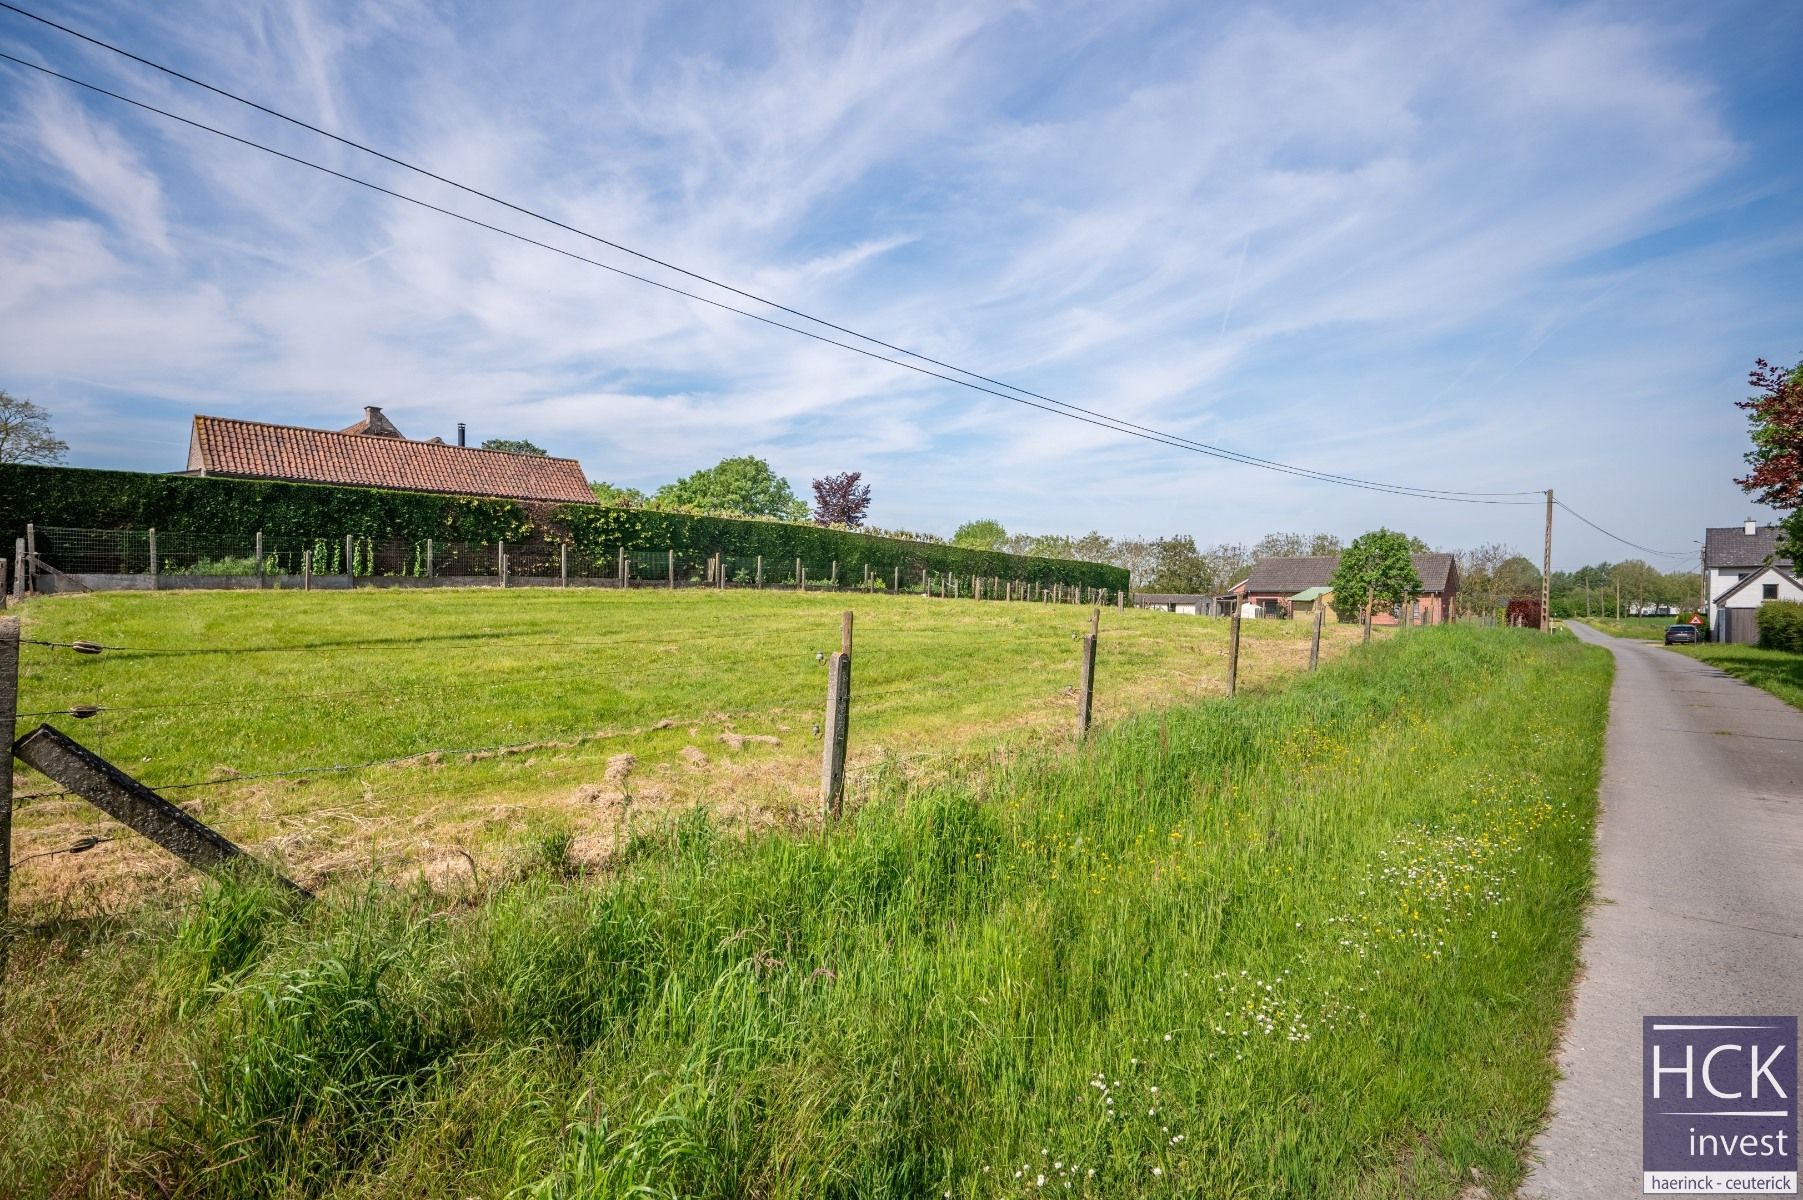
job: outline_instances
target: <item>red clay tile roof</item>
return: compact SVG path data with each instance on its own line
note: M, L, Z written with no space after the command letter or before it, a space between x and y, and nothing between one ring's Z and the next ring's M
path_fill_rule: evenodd
M595 497L577 460L460 447L443 444L198 415L194 416L188 471L204 474L561 502L592 502Z

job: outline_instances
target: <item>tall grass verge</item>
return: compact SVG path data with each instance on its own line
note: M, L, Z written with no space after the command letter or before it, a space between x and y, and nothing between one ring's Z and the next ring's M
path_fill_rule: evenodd
M726 837L701 811L638 838L609 876L576 881L550 862L459 905L422 888L336 891L295 919L228 885L189 914L144 917L109 936L45 935L22 942L0 1065L0 1189L41 1195L63 1186L178 1196L797 1197L1270 1195L1454 1197L1475 1173L1506 1192L1550 1093L1552 1048L1588 887L1591 827L1610 667L1607 656L1567 637L1450 626L1374 646L1292 687L1143 716L1098 734L1080 754L978 759L925 785L886 776L845 825L819 836ZM129 1067L92 1054L87 1083L37 1059L63 1026L46 1012L79 995L75 1024L116 1046L121 1022L147 1051ZM70 1096L102 1104L152 1091L156 1111L90 1112L58 1133ZM93 964L123 936L122 966Z

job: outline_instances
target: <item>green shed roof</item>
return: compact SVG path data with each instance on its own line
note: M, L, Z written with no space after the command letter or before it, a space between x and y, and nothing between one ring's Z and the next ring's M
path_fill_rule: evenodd
M1317 586L1309 588L1290 597L1291 601L1312 601L1332 593L1333 588L1325 586Z

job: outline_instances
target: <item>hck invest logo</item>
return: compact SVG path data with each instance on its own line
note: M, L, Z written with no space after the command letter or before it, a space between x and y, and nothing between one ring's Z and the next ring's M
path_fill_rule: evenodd
M1643 1194L1797 1195L1797 1017L1643 1017Z

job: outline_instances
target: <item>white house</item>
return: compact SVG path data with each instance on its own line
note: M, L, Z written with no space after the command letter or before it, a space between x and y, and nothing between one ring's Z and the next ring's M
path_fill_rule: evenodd
M1748 643L1757 642L1757 609L1762 602L1773 599L1803 601L1803 584L1793 574L1793 561L1778 554L1779 528L1759 525L1750 518L1739 527L1707 528L1703 560L1709 604L1709 619L1712 641Z

